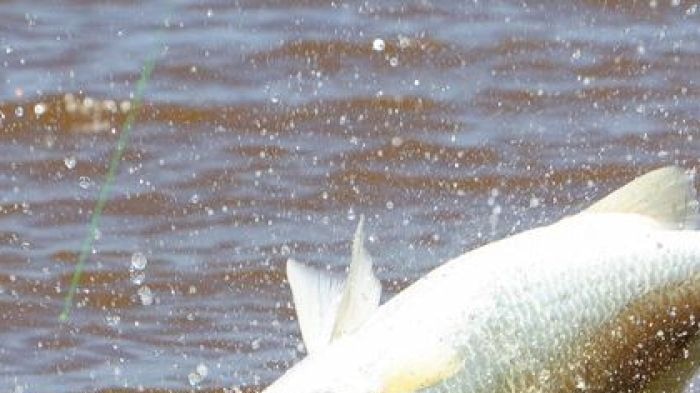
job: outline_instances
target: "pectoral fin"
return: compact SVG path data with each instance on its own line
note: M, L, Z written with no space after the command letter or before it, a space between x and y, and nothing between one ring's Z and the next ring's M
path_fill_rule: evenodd
M287 263L287 274L291 289L304 342L309 354L325 346L333 340L358 329L379 306L382 285L372 272L372 260L364 247L363 218L361 218L355 234L352 250L352 259L346 281L329 272L305 266L291 259Z
M308 352L311 353L327 345L330 341L344 284L342 279L333 275L329 272L306 266L290 258L287 263L287 274L303 339Z
M333 331L332 337L336 338L353 331L363 324L372 313L378 308L381 295L381 284L374 274L372 268L372 260L364 246L363 217L361 217L354 237L352 249L352 258L347 280L345 285Z
M668 166L650 172L637 178L591 206L585 212L593 213L632 213L647 216L672 229L691 229L697 227L698 205L693 172L687 172L677 166Z

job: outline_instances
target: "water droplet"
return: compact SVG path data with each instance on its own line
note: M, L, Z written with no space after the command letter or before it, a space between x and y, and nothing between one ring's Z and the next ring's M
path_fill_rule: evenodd
M199 363L196 368L196 372L203 378L205 378L208 374L208 370L207 366L203 363Z
M391 142L392 146L397 147L401 146L403 143L403 139L400 137L396 136L391 139Z
M79 179L79 186L83 189L88 189L91 185L92 182L90 178L86 176L81 176Z
M255 351L259 349L260 349L260 345L261 343L259 339L254 339L251 343L251 349Z
M202 382L203 378L201 375L196 372L193 372L188 375L188 380L191 386L194 387L198 385Z
M137 293L140 299L142 304L146 306L151 305L153 302L153 295L149 287L144 285L138 289Z
M130 111L131 107L131 102L126 100L120 102L119 107L122 113L126 113Z
M145 255L141 252L136 252L132 254L131 259L131 267L136 270L144 270L147 264L147 259Z
M500 205L495 205L492 210L492 214L497 216L501 214L502 210L502 209Z
M46 105L43 103L37 103L34 107L34 112L37 117L43 115L46 111Z
M199 203L199 198L198 194L193 194L189 200L189 201L191 204L195 204Z
M399 41L399 46L401 49L405 49L411 46L411 40L410 38L405 36L399 35L398 39Z
M291 250L289 246L285 244L281 246L280 253L281 255L286 256L290 254Z
M391 59L390 57L389 63L391 67L397 67L399 63L399 62L397 57L392 57Z
M382 51L385 49L385 44L384 40L380 38L376 38L373 42L372 46L372 50L381 52Z
M17 118L18 117L23 117L24 111L23 107L21 106L17 106L14 111Z
M130 269L130 278L131 282L135 285L141 285L145 280L145 272L141 271Z
M386 202L386 207L388 210L392 210L394 207L394 203L390 200Z
M76 157L71 155L64 158L64 162L65 166L69 169L74 169L77 163Z
M105 320L108 326L112 326L113 327L118 325L120 321L120 316L118 315L107 315L106 317L105 315Z

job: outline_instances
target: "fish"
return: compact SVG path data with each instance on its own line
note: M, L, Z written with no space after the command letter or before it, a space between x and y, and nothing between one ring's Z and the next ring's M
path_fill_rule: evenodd
M700 233L697 229L698 205L693 172L669 165L642 175L575 215L489 243L445 262L380 306L381 284L373 271L373 262L364 245L363 220L359 221L352 244L352 256L346 277L339 277L291 259L287 261L287 274L307 355L262 392L267 393L439 393L455 392L494 393L634 392L681 393L700 364Z

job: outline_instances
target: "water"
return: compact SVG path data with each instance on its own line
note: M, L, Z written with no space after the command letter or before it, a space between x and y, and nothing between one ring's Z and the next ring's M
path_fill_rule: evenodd
M145 255L140 252L136 252L132 254L131 259L131 269L140 271L145 269L147 265L147 259Z
M637 174L670 162L697 168L700 149L699 99L700 23L696 4L684 1L554 2L356 2L280 1L99 3L66 1L31 4L14 0L0 3L0 190L0 303L0 382L4 391L49 392L100 391L190 391L194 386L205 391L258 391L304 355L282 266L288 257L340 270L349 258L349 243L360 213L367 217L368 244L389 297L444 260L484 243L576 211ZM146 91L145 104L124 155L67 324L57 321L83 239L143 65L153 55L158 63ZM130 269L135 249L145 257L143 275L133 284Z

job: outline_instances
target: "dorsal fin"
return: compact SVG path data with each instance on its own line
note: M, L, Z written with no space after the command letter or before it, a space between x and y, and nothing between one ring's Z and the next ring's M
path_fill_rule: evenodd
M698 211L698 204L694 182L694 172L687 172L677 166L668 166L657 169L639 177L605 197L588 208L585 212L598 213L632 213L647 216L670 228L677 229L684 229L693 228L697 225Z
M342 278L333 275L329 272L304 265L290 258L287 262L287 276L290 285L303 340L309 354L327 345L330 341L344 284Z
M361 216L353 241L351 262L346 280L333 275L329 272L306 266L289 258L287 264L287 274L304 342L309 354L325 346L334 339L357 329L378 307L381 294L381 284L372 272L372 260L364 247L363 218Z
M352 248L352 258L348 274L331 338L336 338L355 330L374 312L379 305L381 294L381 284L374 274L372 268L372 260L364 246L364 234L363 229L364 217L361 216L354 236Z

